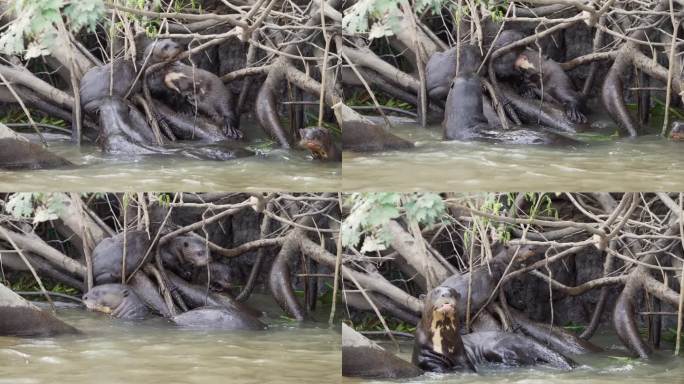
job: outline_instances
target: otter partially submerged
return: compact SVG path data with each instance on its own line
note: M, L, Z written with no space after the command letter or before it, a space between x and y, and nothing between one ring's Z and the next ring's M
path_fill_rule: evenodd
M684 122L680 121L677 121L673 122L670 134L670 138L675 141L684 141Z
M542 144L546 145L575 143L575 141L550 131L519 128L507 130L500 130L491 128L484 114L482 96L482 87L479 76L472 72L460 74L454 78L447 99L445 110L445 116L442 124L443 130L443 136L445 140L457 140L466 141L475 140L511 144Z
M452 79L461 73L476 72L481 62L481 57L477 47L469 45L465 46L457 46L443 52L438 52L432 55L427 62L425 70L426 84L426 89L431 99L438 100L444 100L448 95Z
M587 122L587 118L582 111L584 107L584 99L575 89L570 78L561 67L559 63L549 58L543 57L538 52L528 49L518 56L515 63L516 68L524 73L525 83L525 89L528 94L537 94L542 98L550 96L552 100L564 106L566 116L571 122L583 124Z
M83 295L83 301L86 307L91 310L105 313L117 318L128 319L132 320L137 319L144 319L150 315L150 310L136 294L133 290L124 285L118 284L102 284L94 287Z
M459 318L457 310L457 299L459 295L455 290L445 287L437 287L428 293L425 299L422 317L416 329L412 358L412 362L420 368L427 371L436 372L465 371L476 371L474 365L467 354L459 333Z
M172 146L163 146L157 145L153 137L152 132L145 119L139 111L131 105L119 98L106 98L99 100L99 113L101 130L98 142L103 151L114 154L147 155L180 155L196 159L217 160L230 160L253 155L252 151L242 148L234 148L217 143L200 147Z
M494 364L502 364L508 366L524 366L542 364L565 370L572 369L576 364L570 359L532 339L519 334L493 331L489 332L478 332L460 336L458 301L460 296L454 289L443 286L439 286L428 293L425 299L422 319L417 325L412 358L413 363L426 371L437 372L475 371L477 365Z
M342 154L339 148L332 138L329 130L321 127L309 127L307 128L299 129L301 139L299 143L300 147L308 149L312 154L314 158L318 160L337 161L342 161Z

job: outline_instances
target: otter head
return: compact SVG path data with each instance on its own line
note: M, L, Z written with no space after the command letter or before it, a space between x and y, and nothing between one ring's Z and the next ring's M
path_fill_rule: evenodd
M458 318L457 307L457 300L461 297L454 289L446 287L440 286L429 292L425 299L425 304L424 312L430 312L433 318Z
M144 54L144 58L147 58L148 64L152 64L174 59L184 51L178 43L170 39L163 39L150 43L146 48Z
M131 294L129 290L126 286L119 284L105 284L96 286L84 294L82 298L87 309L104 313L111 314L116 308L120 306L125 299Z
M177 244L182 255L183 260L192 264L192 265L200 267L205 266L210 262L210 257L209 252L203 240L198 238L187 236L184 236L176 238Z
M523 245L519 246L511 246L508 250L510 256L516 255L516 261L524 261L539 255L543 255L548 246L536 245Z
M536 69L534 65L530 61L528 56L524 53L523 53L519 55L518 56L514 65L516 69L523 71L534 70Z
M675 141L684 141L684 122L680 121L675 121L672 125L671 133L670 134L670 138Z
M331 140L329 131L327 129L320 127L310 127L299 129L301 139L299 143L300 147L308 149L316 159L327 159L329 155L326 149L331 146Z

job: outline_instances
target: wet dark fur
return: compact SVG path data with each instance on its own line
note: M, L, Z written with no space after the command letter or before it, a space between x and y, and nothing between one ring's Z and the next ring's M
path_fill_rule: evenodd
M301 138L299 145L303 148L310 150L314 158L319 160L336 161L342 161L342 156L341 151L333 141L329 130L321 127L309 127L307 128L299 129L299 131Z
M446 51L433 54L428 61L425 71L426 83L426 89L431 99L438 100L444 100L448 95L451 83L457 73L463 73L476 72L481 63L481 58L480 53L477 47L468 45L464 45L459 47L454 47Z
M467 355L459 333L459 316L457 310L457 301L460 297L455 290L445 287L437 287L428 293L424 301L424 307L421 320L416 329L412 358L412 362L420 368L427 371L436 372L469 371L476 371L474 366ZM440 312L439 310L445 303L452 306L453 312Z
M578 123L585 123L588 121L582 111L584 107L583 97L576 91L570 78L561 67L560 64L549 58L544 57L530 49L528 49L520 54L516 62L516 66L524 75L524 85L523 89L528 97L539 93L540 97L550 96L564 107L566 116L573 122ZM520 67L521 61L526 61L534 67L532 68L524 68Z

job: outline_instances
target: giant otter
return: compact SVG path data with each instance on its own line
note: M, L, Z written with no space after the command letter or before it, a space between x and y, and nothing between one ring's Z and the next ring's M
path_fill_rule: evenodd
M79 92L81 104L85 112L92 113L97 112L103 99L110 97L124 98L129 91L133 94L140 92L140 83L135 81L137 75L134 64L130 60L118 59L103 66L93 67L86 72L81 79Z
M179 315L173 317L172 320L176 325L189 328L230 330L262 330L267 327L257 319L242 312L236 310L223 307L213 306L208 306L191 310Z
M102 240L95 248L92 255L94 280L96 284L115 283L121 282L122 264L124 245L124 234L120 233L113 237ZM162 260L167 267L175 270L179 269L184 265L191 264L197 266L205 266L209 260L209 255L202 240L191 236L179 236L174 238L168 243L164 245L161 251ZM150 252L147 259L144 259L147 251L151 244L151 240L145 231L132 230L126 232L126 276L130 276L141 264L146 262L154 255L154 251Z
M492 66L497 77L502 78L519 78L520 74L515 65L518 56L527 48L524 46L519 46L510 50L492 61ZM501 32L491 48L491 52L494 52L502 48L525 38L524 34L516 30L506 30Z
M673 122L670 134L670 138L674 141L684 141L684 122L680 121L677 121Z
M154 154L162 152L162 149L155 146L155 139L144 117L137 109L126 103L123 99L112 97L105 97L97 101L99 112L99 116L101 131L97 141L104 152L115 154L131 154L135 155Z
M389 132L381 125L356 121L350 121L343 124L342 128L343 150L362 152L368 152L399 149L406 149L414 147L414 144Z
M338 161L342 161L342 154L336 143L334 143L329 130L321 127L310 127L299 129L301 138L299 145L304 148L308 149L316 160Z
M412 361L422 369L433 372L474 371L475 365L500 364L511 366L522 366L544 364L567 370L572 369L576 364L571 360L532 339L518 334L494 331L473 333L461 336L459 328L458 293L453 289L441 286L429 292L425 299L423 315L416 329Z
M412 357L412 362L423 370L434 372L467 371L477 371L467 355L459 333L459 317L457 309L457 299L459 295L455 290L445 287L437 287L428 293L424 301L424 307L421 319L416 328L414 345Z
M581 110L583 107L583 97L575 89L570 78L561 67L559 63L549 58L543 57L537 52L527 49L519 55L515 62L515 67L522 71L525 75L525 81L527 88L527 92L537 92L541 93L541 89L555 100L564 106L566 115L572 122L579 123L586 123L587 119Z
M524 129L499 130L491 128L484 114L481 83L479 77L473 72L459 74L454 78L446 101L444 119L442 124L444 140L459 140L463 141L478 140L501 143L514 144L566 144L574 141L549 131Z
M192 277L193 267L206 267L211 259L209 252L205 243L202 239L191 236L180 236L172 240L162 248L161 256L164 266L177 273L187 279Z
M137 76L136 67L132 61L125 59L117 59L105 65L91 68L82 77L79 91L81 104L86 112L97 112L102 99L109 97L123 98L128 94L132 95L141 91L140 83L136 81ZM144 58L139 63L138 70L142 70L152 64L162 61L170 60L182 53L182 47L171 40L163 40L156 43L151 43L145 51Z
M519 312L512 308L508 308L512 318L513 324L525 334L533 338L541 343L563 354L582 354L592 352L601 352L601 348L586 340L580 338L562 328L532 321Z
M446 51L436 53L431 56L428 61L425 68L425 75L426 89L431 99L438 100L444 100L448 95L452 79L459 73L466 72L476 72L481 63L481 58L479 50L475 46L467 45L453 47Z
M180 95L182 100L191 102L198 109L222 127L227 138L240 139L243 135L239 129L237 119L233 110L232 94L214 73L177 62L173 62L149 76L147 82L151 94L166 102L173 103ZM178 55L172 55L179 45L168 38L149 45L146 49L145 55L151 63L157 63L172 59Z
M218 77L212 73L205 70L178 63L174 63L164 74L164 85L181 95L193 105L223 127L225 135L230 138L239 139L243 137L243 133L237 127L238 122L233 110L232 94Z
M0 138L0 169L7 170L26 170L49 169L64 167L74 165L69 161L52 153L40 145L14 138Z
M144 155L180 155L191 158L222 161L253 155L253 152L243 148L234 148L228 143L221 143L206 145L199 147L176 146L172 145L162 146L157 145L150 129L141 113L135 108L119 98L109 97L100 100L99 105L100 126L102 130L99 136L98 144L105 152L115 154ZM212 139L216 136L211 134L212 129L201 129L207 126L212 127L208 124L189 124L174 112L162 116L162 120L175 124L180 122L180 126L188 128L190 136L197 134L198 137ZM203 119L199 115L196 123L202 123ZM159 106L158 111L166 108Z
M129 287L119 284L102 284L94 287L83 295L83 302L88 309L109 314L114 317L124 319L143 319L150 315L149 309Z
M530 338L519 334L504 332L489 331L472 333L463 336L462 341L469 359L476 365L495 364L502 364L508 366L528 366L540 364L564 370L571 370L577 365L574 361Z

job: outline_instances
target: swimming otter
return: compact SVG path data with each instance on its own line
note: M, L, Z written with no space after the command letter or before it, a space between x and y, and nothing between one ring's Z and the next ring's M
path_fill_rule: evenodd
M319 160L338 161L342 161L342 154L339 148L333 141L329 130L321 127L307 127L307 128L298 129L301 137L299 145L303 148L310 150L314 158Z
M182 314L173 317L172 321L177 325L190 328L232 330L265 330L267 326L257 319L242 312L223 307L213 306L207 306L188 311Z
M673 122L670 134L670 138L675 141L683 141L684 139L684 122L680 121L676 121L674 122Z
M457 310L457 300L460 296L455 290L445 287L437 287L428 293L424 301L424 307L421 319L416 329L412 360L413 364L424 370L434 372L468 371L475 372L475 368L466 352L459 333L459 318Z
M434 100L444 100L448 95L452 79L457 75L457 63L458 65L458 73L476 72L481 63L481 58L479 50L474 46L468 45L464 45L459 47L452 47L451 49L433 54L429 59L426 65L425 71L426 87L428 95Z
M587 123L586 116L580 111L584 108L582 96L575 90L571 80L569 77L557 62L549 58L543 57L537 52L527 49L519 55L515 61L515 67L524 73L525 90L528 94L533 93L539 93L542 97L541 93L542 85L545 94L547 94L564 107L566 116L573 122L578 123Z
M83 302L88 309L109 314L114 317L124 319L143 319L150 315L149 309L140 299L135 292L125 285L117 284L102 284L94 287L83 295Z
M5 170L25 170L52 169L74 165L69 161L48 151L43 146L19 139L11 138L0 138L0 169Z

